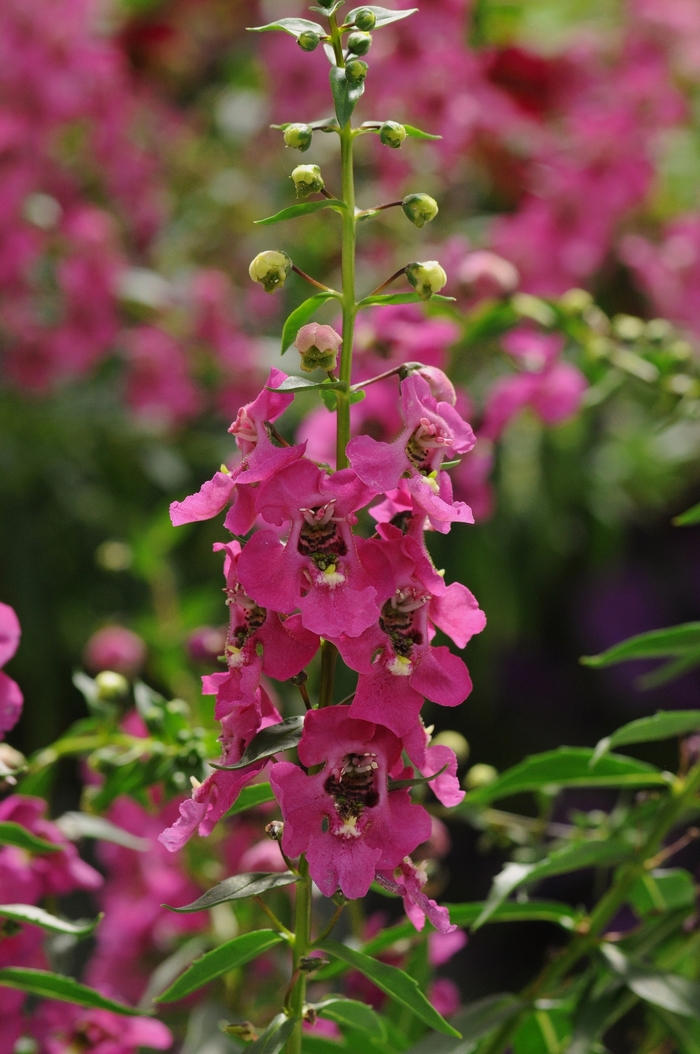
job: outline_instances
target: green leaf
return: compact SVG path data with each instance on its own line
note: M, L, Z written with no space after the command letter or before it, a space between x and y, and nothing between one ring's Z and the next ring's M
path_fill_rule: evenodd
M514 1054L560 1054L567 1047L564 1041L571 1031L570 1017L565 1011L558 1009L536 1009L527 1016L513 1038L513 1048Z
M334 1021L339 1025L362 1032L370 1037L382 1040L386 1039L386 1030L381 1017L372 1007L362 1002L338 996L330 996L320 1003L312 1004L320 1016Z
M494 880L491 891L482 912L473 925L473 930L480 928L494 913L511 892L522 885L536 882L543 878L591 867L612 866L634 855L635 849L629 842L613 839L592 840L582 843L569 845L552 853L539 862L531 864L508 863Z
M440 1032L460 1038L460 1034L433 1007L422 992L415 980L398 968L380 962L358 951L332 940L326 940L319 943L318 947L360 971L389 996L409 1009L426 1024Z
M580 1002L575 1012L572 1037L565 1054L590 1054L596 1042L619 1017L629 1009L630 995L624 990L616 989L598 996L587 993Z
M388 306L418 303L419 305L426 302L415 293L409 292L400 293L371 295L359 302L358 309L373 306ZM449 297L438 294L433 294L430 301L447 302L455 301L455 297Z
M370 5L364 5L363 7L354 9L346 15L346 22L353 22L358 13L363 10L370 10L376 17L375 29L405 18L417 12L419 8L401 10L389 9L383 7Z
M317 33L321 36L325 36L326 32L320 24L303 18L282 18L275 22L259 27L247 27L248 31L258 33L279 30L283 31L293 36L297 39L303 32L310 31Z
M282 355L292 345L300 328L308 322L323 303L332 298L337 298L335 293L322 291L307 299L289 315L283 327L281 353Z
M653 966L633 962L618 948L610 944L602 944L600 950L608 965L617 975L621 977L629 989L642 1000L685 1017L698 1018L700 1014L700 984L670 972L661 970Z
M508 993L501 993L485 997L470 1004L453 1017L453 1022L462 1034L463 1039L455 1044L454 1040L432 1033L422 1038L419 1043L410 1048L407 1054L467 1054L476 1042L509 1020L526 1005L519 999Z
M84 837L97 839L119 845L137 851L144 852L152 848L149 840L135 835L121 828L102 817L87 813L75 811L63 813L55 822L65 837L72 841Z
M357 103L364 92L364 81L354 84L348 82L345 69L337 66L332 66L330 70L330 84L335 106L336 115L341 129L348 123Z
M256 225L268 226L286 220L292 219L300 216L312 214L327 208L329 208L339 211L344 210L346 207L343 201L336 199L325 199L299 203L284 209L272 216L259 220L255 221Z
M0 968L0 985L23 991L40 997L64 1001L86 1007L104 1009L125 1016L143 1016L145 1012L108 999L93 989L84 985L69 977L42 970L16 967Z
M345 385L340 382L330 382L326 379L319 381L297 376L288 376L279 387L275 388L266 386L268 391L279 392L290 392L303 391L321 388L332 390Z
M686 1018L678 1016L668 1011L655 1006L654 1013L667 1029L678 1045L679 1054L700 1054L700 1023L694 1020L690 1021Z
M298 875L294 875L291 871L265 873L261 872L237 874L224 880L205 893L195 901L183 907L173 907L169 905L163 905L171 911L185 913L208 909L218 904L260 895L267 890L288 885L298 881Z
M225 771L232 771L244 768L256 761L270 757L277 753L295 747L302 737L304 716L294 716L262 729L252 740L237 763L225 766L214 764L213 768Z
M296 1023L294 1018L287 1017L284 1013L279 1013L270 1023L266 1029L257 1040L245 1046L245 1051L254 1054L279 1054L286 1042L293 1033Z
M53 843L40 838L32 834L19 824L9 821L2 821L0 825L0 845L11 845L31 852L40 853L62 851L62 847Z
M443 136L427 133L411 125L404 124L403 126L408 137L424 140L441 140Z
M455 812L463 812L476 805L480 806L502 798L527 791L538 791L549 788L584 786L595 787L625 787L668 786L668 779L655 766L621 755L605 755L593 766L594 751L589 748L562 748L531 756L501 775L491 783L468 793Z
M693 525L700 522L700 503L698 503L673 519L672 524L680 526Z
M585 656L580 659L581 663L590 667L599 668L634 659L676 656L684 656L689 651L700 650L700 622L692 622L675 626L643 633L621 642L596 656Z
M630 892L629 901L636 913L640 916L694 906L696 899L695 885L689 872L682 868L657 869L643 875L637 882Z
M180 999L222 975L256 958L281 942L284 938L279 934L271 930L260 930L241 935L211 950L195 961L167 990L157 997L156 1002L172 1002Z
M92 933L102 917L101 915L91 921L79 923L59 918L36 906L27 904L2 904L0 908L0 917L20 923L28 923L39 926L49 932L65 934L76 936L86 936Z
M573 931L583 915L568 905L537 899L503 904L490 917L489 922L542 921L554 923L569 931ZM478 918L485 906L485 901L463 904L445 905L449 911L451 922L459 926L468 926Z
M591 765L595 765L610 750L619 746L651 741L657 741L685 734L700 729L700 710L685 710L683 711L659 711L654 715L632 721L598 742L591 760Z
M223 819L228 819L240 813L270 802L276 801L269 782L261 783L251 784L243 788L234 804L225 815Z

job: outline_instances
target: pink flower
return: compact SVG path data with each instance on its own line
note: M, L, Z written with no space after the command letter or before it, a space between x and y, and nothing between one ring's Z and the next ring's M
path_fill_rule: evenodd
M342 337L330 326L313 322L304 326L298 331L294 344L302 358L301 367L305 371L310 372L319 367L327 371L335 369L337 364L337 355L342 343Z
M4 738L4 733L12 729L17 722L21 713L23 704L23 695L16 682L0 670L0 739ZM0 666L4 666L14 655L18 647L21 634L20 624L15 612L10 606L0 602Z
M292 858L306 852L311 876L323 894L330 897L339 889L352 900L366 895L377 870L390 870L430 835L430 818L422 807L412 804L406 789L389 791L387 780L390 773L401 768L402 741L384 726L351 718L347 705L308 712L299 749L300 761L307 767L323 765L323 770L312 776L305 775L296 765L279 761L272 769L270 777L274 792L281 806L284 822L283 849Z
M457 1011L461 1003L460 991L455 982L447 978L437 978L428 986L428 998L437 1011L444 1017L448 1017Z
M449 933L436 932L428 934L428 954L431 965L440 966L447 962L469 942L465 930L454 927Z
M145 643L141 637L127 628L116 625L107 626L93 634L85 646L83 655L86 666L94 673L107 670L115 671L131 678L139 673L145 661L147 649Z
M341 635L356 636L375 621L379 613L378 592L387 587L388 577L383 559L365 540L352 537L351 526L357 521L354 513L371 499L373 491L362 483L350 468L329 476L305 458L282 470L261 489L257 502L258 511L267 522L280 526L291 520L289 535L284 546L273 530L257 531L247 543L239 559L239 575L246 592L261 606L286 614L300 608L302 625L308 630L328 637Z
M234 435L243 458L232 472L218 471L211 480L204 483L197 493L189 496L181 502L173 502L170 507L171 520L175 526L191 522L209 519L221 513L232 500L236 499L225 520L225 527L236 534L246 534L252 526L255 518L255 496L245 484L260 483L303 455L304 446L278 447L271 442L265 423L275 421L293 401L293 394L271 392L265 388L254 401L240 408L236 419L228 430ZM288 376L273 367L266 383L271 387L278 387Z
M439 744L430 746L430 736L420 720L404 738L405 751L422 776L432 776L444 769L446 770L430 781L430 788L441 803L447 807L454 807L462 801L466 792L461 789L457 774L458 763L454 751L448 746Z
M134 1054L143 1047L165 1050L169 1049L174 1041L170 1031L163 1023L147 1017L125 1017L106 1010L84 1008L65 1003L46 1001L42 1003L31 1018L31 1033L39 1044L39 1054L67 1054L79 1050L87 1054Z
M485 626L485 617L472 594L459 582L447 586L437 573L420 541L390 524L383 524L383 540L370 542L383 552L393 571L394 589L383 605L379 620L357 637L342 636L333 638L346 664L359 673L355 697L351 706L352 715L358 719L381 722L398 735L407 735L416 724L424 697L445 706L458 706L469 696L472 684L464 662L444 646L433 648L430 643L435 625L444 630L461 647Z
M441 934L451 934L458 928L450 922L448 910L440 906L421 891L427 880L427 875L423 869L415 866L407 856L393 871L382 870L377 873L377 880L384 888L403 897L406 914L417 930L423 930L426 917Z

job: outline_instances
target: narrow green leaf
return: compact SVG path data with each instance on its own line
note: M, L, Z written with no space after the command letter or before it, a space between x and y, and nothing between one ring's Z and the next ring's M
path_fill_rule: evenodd
M334 293L322 291L307 299L289 315L283 327L281 351L282 355L292 345L300 328L308 322L322 304L333 298L337 298Z
M682 656L690 650L700 649L700 622L692 622L640 634L619 643L596 656L585 656L580 659L582 664L596 668L604 667L624 661L645 658L657 658L673 656Z
M310 31L317 33L321 36L325 36L326 32L320 24L303 18L282 18L275 22L259 27L247 27L248 31L258 33L279 30L283 31L293 36L297 39L303 32Z
M660 912L671 911L694 906L696 899L695 885L689 872L682 868L657 869L643 875L637 882L630 892L629 901L636 913L641 916Z
M255 221L256 225L267 226L283 221L315 213L324 209L329 208L339 211L346 209L343 201L336 199L325 199L299 203L284 209L272 216L259 220Z
M62 847L53 843L40 838L34 835L19 824L9 821L2 821L0 825L0 845L11 845L32 852L41 853L61 851Z
M332 940L326 940L317 945L335 958L342 960L361 972L376 984L385 993L408 1008L426 1024L440 1032L461 1038L460 1034L433 1007L422 992L415 980L398 968L382 963L358 951Z
M602 944L600 950L609 967L622 978L629 989L642 1000L685 1017L700 1018L700 984L679 975L650 966L633 962L618 948L610 944Z
M657 741L683 735L700 729L700 710L685 710L683 711L658 711L654 715L632 721L618 729L609 736L599 741L591 759L591 765L595 765L610 750L619 746L651 741Z
M240 813L270 802L276 801L269 782L250 784L242 789L237 800L224 816L224 820L230 818Z
M297 376L289 376L277 388L267 387L267 390L275 392L289 392L304 391L321 388L328 390L332 390L341 387L347 387L344 382L330 382L326 379L319 381Z
M284 1013L279 1013L270 1023L264 1033L253 1043L246 1045L245 1050L254 1054L279 1054L294 1030L296 1022L294 1018L287 1017Z
M521 903L515 902L502 904L490 917L489 922L540 921L550 922L572 932L582 917L582 913L577 911L570 906L551 901L533 899ZM453 924L460 926L468 926L478 918L485 906L485 901L463 904L445 905L450 913L450 919Z
M593 766L594 751L589 748L562 748L531 756L499 776L492 783L469 792L454 812L463 812L476 805L481 806L495 800L527 791L538 791L546 788L583 786L598 787L626 787L667 786L668 778L652 765L621 755L605 755Z
M424 140L438 140L442 139L442 136L428 133L410 125L404 124L403 126L408 137Z
M673 519L672 522L675 525L682 526L693 525L700 522L700 503L698 503Z
M211 950L198 959L164 992L154 1001L159 1002L172 1002L180 999L233 969L251 961L278 944L284 939L281 935L271 930L260 930L241 935Z
M252 740L237 763L224 766L215 764L211 767L225 771L231 771L244 768L256 761L270 757L277 753L295 747L302 737L304 716L295 716L262 729Z
M75 811L63 813L55 822L65 837L72 841L84 837L93 838L119 845L137 851L144 852L150 850L151 844L149 840L135 835L121 828L104 818L96 815Z
M322 1003L312 1004L320 1016L336 1022L338 1024L364 1033L370 1037L382 1040L386 1039L386 1029L380 1015L370 1006L362 1002L338 996L329 996Z
M348 123L357 103L364 92L364 81L352 85L347 79L345 69L337 66L332 66L329 73L331 90L334 101L336 115L341 129Z
M454 1025L462 1034L462 1040L457 1042L435 1033L430 1033L409 1049L408 1054L468 1054L475 1043L509 1020L526 1005L515 996L508 993L499 993L475 1001L456 1014L452 1020Z
M125 1016L144 1016L144 1011L127 1006L106 998L93 989L78 982L72 978L43 970L15 967L0 968L0 985L23 991L40 997L64 1001L86 1007L104 1009Z
M218 904L259 895L268 890L288 885L298 881L298 876L289 871L265 873L261 872L237 874L224 880L205 893L195 901L183 907L164 906L172 911L181 913L198 911L208 909Z
M514 1054L559 1054L566 1049L565 1039L571 1033L571 1024L569 1014L560 1009L542 1009L536 1008L526 1016L515 1035L512 1044Z
M360 10L369 10L374 13L376 18L375 29L405 18L417 12L419 8L401 10L389 9L380 6L364 5L363 7L354 9L346 15L346 22L352 22Z
M0 917L20 923L29 923L40 927L49 932L74 935L75 936L86 936L92 933L102 917L102 914L93 920L80 923L62 919L36 906L27 904L2 904L0 908Z
M358 303L358 309L374 306L388 306L418 303L419 304L426 302L415 293L409 292L402 293L370 295ZM434 294L431 299L431 302L452 302L456 298Z
M700 1054L700 1022L681 1017L659 1007L654 1007L654 1013L667 1029L678 1045L679 1054Z
M630 857L636 851L630 843L612 839L594 840L566 846L534 864L508 863L495 878L483 910L473 925L472 930L480 928L515 889L525 884L530 884L550 876L592 867L612 866Z
M565 1054L590 1054L596 1042L619 1017L629 1009L630 999L634 1002L634 997L624 990L616 987L612 992L607 991L601 995L595 996L590 992L585 995L577 1007L574 1017L572 1036Z

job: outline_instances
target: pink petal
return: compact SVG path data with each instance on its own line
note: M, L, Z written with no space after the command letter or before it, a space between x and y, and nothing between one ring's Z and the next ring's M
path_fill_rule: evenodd
M418 662L410 679L412 687L432 701L441 705L450 706L460 705L468 696L472 689L472 683L466 665L446 647L427 647L422 650L420 661Z
M472 636L482 631L486 623L486 617L472 593L463 584L455 582L448 586L442 595L434 595L430 601L429 612L430 620L452 639L459 648L464 648Z
M18 618L13 608L0 602L0 666L4 666L15 653L17 649L21 635L21 630Z
M212 479L204 483L197 493L189 496L181 502L173 502L170 507L170 515L173 525L177 526L191 522L207 520L221 513L231 499L236 485L236 480L232 475L218 471Z
M412 467L405 451L406 434L402 433L400 437L392 443L379 442L366 435L359 436L351 440L347 447L347 454L353 468L362 481L379 493L396 488L402 474Z
M23 703L23 695L17 683L0 670L0 738L15 726L21 714Z

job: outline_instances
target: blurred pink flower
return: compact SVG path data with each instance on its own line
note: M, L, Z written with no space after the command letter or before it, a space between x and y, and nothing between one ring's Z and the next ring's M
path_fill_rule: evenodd
M146 644L139 635L125 627L117 625L109 625L95 632L88 641L83 652L83 656L86 666L91 672L96 673L107 670L118 672L129 678L136 676L141 670L145 662L147 651Z
M17 683L0 669L0 740L4 738L4 734L15 726L20 716L23 704L23 695ZM14 655L18 647L21 634L19 621L12 607L0 602L0 667L4 666Z

